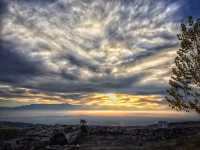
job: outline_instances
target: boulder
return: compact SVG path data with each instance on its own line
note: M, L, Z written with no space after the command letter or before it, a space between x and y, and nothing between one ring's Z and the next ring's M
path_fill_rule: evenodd
M52 145L64 145L68 144L68 141L64 133L62 132L56 132L58 133L54 133L52 137L51 136L49 144Z
M68 133L62 132L57 132L53 134L53 135L50 139L50 140L49 144L52 145L63 145L70 144L68 145L72 144L76 144L81 135L81 131L79 130L71 132Z
M77 131L76 131L65 134L65 136L68 142L68 144L76 144L81 135L81 131L79 130Z

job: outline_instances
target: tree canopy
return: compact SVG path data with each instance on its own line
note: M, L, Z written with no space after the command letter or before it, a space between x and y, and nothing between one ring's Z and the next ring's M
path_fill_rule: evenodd
M181 30L179 34L177 36L180 42L180 48L177 52L177 55L175 59L175 63L172 69L172 73L171 78L169 81L170 88L167 91L168 95L166 96L166 100L168 101L170 106L174 109L179 110L183 110L187 111L194 110L199 113L200 113L200 19L195 20L191 17L189 17L187 22L182 24L181 25Z

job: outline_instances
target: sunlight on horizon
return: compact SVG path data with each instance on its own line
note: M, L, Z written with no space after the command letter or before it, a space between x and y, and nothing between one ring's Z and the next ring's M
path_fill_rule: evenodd
M134 119L141 118L161 118L165 119L168 118L175 119L180 118L178 119L190 118L197 119L199 118L198 114L194 112L189 112L191 113L186 112L168 111L169 110L163 111L154 111L150 110L142 111L138 111L118 110L65 110L67 111L63 110L16 110L14 111L3 111L1 112L1 116L0 118L5 118L3 119L10 118L18 118L37 117L62 117L66 117L66 119L69 117L82 118L89 117L100 118L98 117L108 118L112 117L115 118L119 117L120 118L130 118ZM6 116L6 118L2 117L5 116Z
M171 116L172 118L176 118L177 116L182 117L186 115L186 112L167 111L147 111L149 110L143 111L130 111L108 110L76 110L74 111L68 111L65 113L73 116L94 116L111 117L136 117L140 116L151 117L164 117ZM64 113L66 112L62 112Z
M63 95L49 97L47 94L43 93L30 93L28 90L26 93L26 97L15 98L14 100L18 103L18 107L20 103L22 107L22 105L39 104L68 104L74 106L82 106L86 107L90 109L91 108L98 110L143 110L169 110L169 107L167 106L165 101L163 97L159 95L136 95L120 93L112 93L114 92L106 93L89 93L85 96L78 98L75 99L71 98L65 98L61 96ZM32 97L31 102L28 97ZM13 106L9 103L6 103L11 106ZM14 98L9 98L12 99Z
M82 104L88 106L92 106L95 108L107 109L112 110L165 110L169 108L165 105L165 102L163 98L161 96L157 95L133 95L129 94L113 93L92 93L86 98L81 99L76 101L77 103L75 104Z

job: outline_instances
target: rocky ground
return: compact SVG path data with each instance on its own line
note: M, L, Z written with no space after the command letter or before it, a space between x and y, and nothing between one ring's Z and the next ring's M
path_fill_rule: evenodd
M16 123L0 122L0 150L162 150L200 150L200 122L172 123L165 127L161 127L158 125L154 125L142 127L132 127L104 126L68 125L37 125Z

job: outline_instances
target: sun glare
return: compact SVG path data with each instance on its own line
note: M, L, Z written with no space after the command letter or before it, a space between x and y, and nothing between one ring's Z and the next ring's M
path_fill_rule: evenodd
M149 95L145 96L137 95L124 94L120 93L92 93L86 98L80 100L80 103L84 101L84 105L90 106L98 110L98 109L105 110L138 110L142 111L147 110L167 110L166 105L162 105L163 101L161 97L157 95Z
M114 103L117 102L118 97L117 96L117 95L113 93L109 93L105 95L108 96L109 100Z

